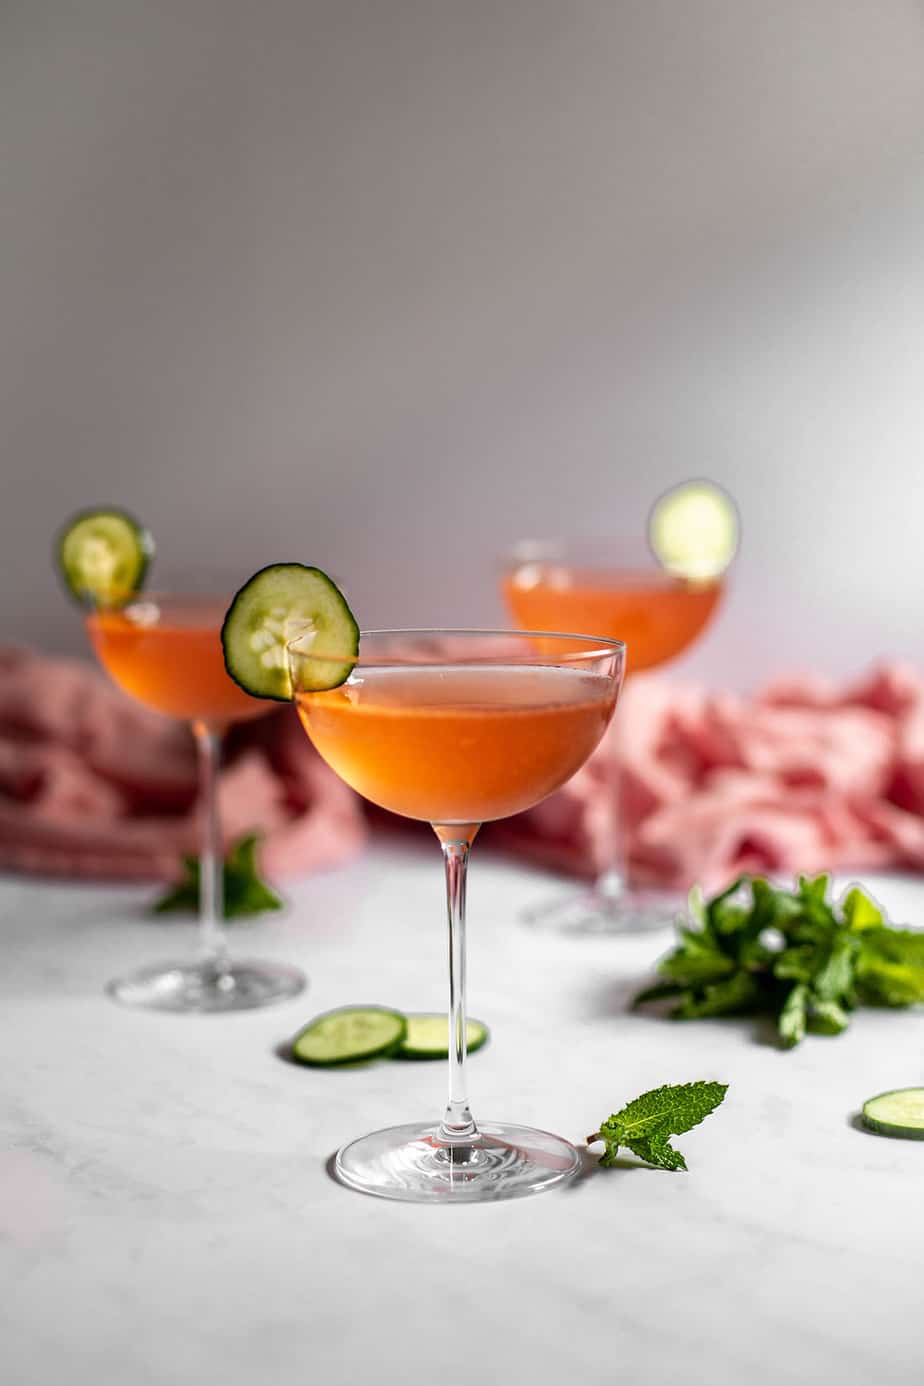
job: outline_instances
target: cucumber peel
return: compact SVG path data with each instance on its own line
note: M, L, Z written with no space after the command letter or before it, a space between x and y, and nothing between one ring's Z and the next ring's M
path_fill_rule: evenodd
M446 1014L425 1013L415 1014L410 1013L406 1016L407 1024L406 1036L394 1054L395 1058L405 1060L432 1060L448 1058L449 1021ZM467 1052L472 1053L484 1046L489 1036L488 1028L484 1023L474 1019L468 1019L466 1025Z
M61 530L55 544L56 564L68 591L78 602L111 607L120 605L142 588L154 553L153 537L133 516L123 510L96 508L77 513Z
M739 540L739 524L737 508L730 495L716 484L705 480L696 480L683 483L669 490L656 501L649 515L648 536L650 547L663 567L675 576L694 582L714 581L727 569L735 555Z
M862 1117L865 1126L880 1134L909 1139L924 1140L924 1088L918 1087L887 1092L869 1099L863 1104Z
M237 591L226 614L221 633L225 665L229 676L252 696L279 701L292 701L294 695L286 645L301 635L312 635L310 651L300 663L300 686L311 692L338 687L351 675L359 648L359 627L340 589L321 569L297 563L272 564L258 571Z
M407 1021L400 1012L377 1006L362 1007L342 1007L315 1017L292 1041L291 1054L296 1061L310 1066L331 1067L366 1061L392 1055L402 1043L407 1031Z

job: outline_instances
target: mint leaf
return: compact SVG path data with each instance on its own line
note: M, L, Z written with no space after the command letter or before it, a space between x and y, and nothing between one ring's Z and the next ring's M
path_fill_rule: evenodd
M183 877L177 885L170 888L152 904L151 909L153 913L184 912L197 913L199 898L199 863L195 857L182 857Z
M833 1001L812 1002L806 1028L813 1034L834 1035L841 1033L847 1026L849 1022L848 1012Z
M750 928L755 934L759 934L766 928L774 927L781 894L762 878L754 878L751 882L751 889L753 904L750 923Z
M751 910L741 901L740 893L747 884L747 877L739 877L728 887L709 902L706 908L706 915L710 932L718 936L735 934L746 922Z
M675 997L683 993L685 986L676 982L665 982L663 983L656 983L638 993L632 1001L632 1006L636 1007L653 1002Z
M776 977L808 983L812 978L817 962L817 950L811 945L802 944L785 949L778 955L773 964L773 972Z
M196 913L198 909L198 882L194 885L187 879L174 888L169 889L152 904L151 909L153 913L168 913L173 912Z
M863 892L861 888L854 886L845 896L842 903L842 909L845 921L849 929L859 932L883 924L883 913L873 900Z
M703 952L688 948L683 953L677 954L665 960L659 967L659 972L665 979L691 985L710 983L727 976L735 971L735 963L733 959L716 951Z
M799 881L799 893L806 902L815 902L825 904L830 878L826 873L812 879L800 874Z
M650 1165L670 1170L681 1170L686 1172L688 1168L683 1155L673 1147L665 1137L656 1134L643 1143L637 1142L629 1146L634 1153ZM605 1158L601 1157L601 1164L606 1164Z
M687 1170L683 1155L670 1144L669 1137L682 1134L697 1125L721 1103L727 1090L727 1085L716 1082L699 1081L680 1085L666 1085L647 1092L629 1103L603 1123L598 1131L587 1138L589 1144L599 1140L605 1143L606 1149L599 1162L604 1167L611 1167L617 1163L618 1149L624 1146L649 1165L672 1170Z
M834 1001L844 996L850 988L854 973L854 941L844 930L834 938L827 956L815 974L813 980L813 993L823 1000Z
M780 1013L778 1021L778 1032L783 1043L788 1047L793 1047L804 1038L807 1026L807 1013L809 989L806 983L797 983L790 991Z
M749 879L743 875L737 878L729 885L710 900L706 905L706 917L710 926L714 927L726 904L741 888L747 885Z
M752 1010L760 1001L760 989L757 980L745 971L739 971L728 978L706 985L700 994L685 997L672 1011L673 1018L681 1019L707 1018L731 1014L741 1014Z
M231 848L224 863L224 918L246 917L283 908L283 901L258 874L256 863L256 849L259 839L251 833L239 839ZM200 866L197 858L183 858L184 878L153 903L152 910L157 913L181 912L197 914L199 907L200 885Z
M226 918L244 917L277 910L284 908L281 899L266 883L259 879L247 880L235 879L229 875L226 879L224 914Z
M695 923L701 931L707 928L707 913L705 897L702 887L695 883L688 893L687 904L688 917Z
M249 834L241 838L231 848L227 856L226 863L227 869L236 874L240 874L245 877L253 878L257 877L256 856L256 848L259 840L256 834Z
M911 967L924 967L924 931L883 927L869 930L862 939L862 947L868 955L883 956L896 963Z
M924 933L907 930L892 929L884 926L868 928L860 937L860 947L856 965L856 988L859 999L869 1005L903 1006L924 1002Z

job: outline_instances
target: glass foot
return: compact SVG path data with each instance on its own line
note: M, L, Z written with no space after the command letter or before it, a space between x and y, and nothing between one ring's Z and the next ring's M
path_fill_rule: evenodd
M544 902L524 912L523 921L534 926L567 933L588 934L626 934L645 933L672 927L685 912L685 901L683 897L655 891L640 891L629 889L613 895L591 890Z
M263 1007L296 995L307 986L307 978L295 968L273 963L234 961L222 972L210 965L198 962L153 965L109 982L105 990L112 998L125 1005L177 1012L220 1013Z
M526 1196L563 1184L575 1175L582 1163L578 1151L565 1139L540 1130L519 1125L490 1123L481 1126L472 1143L450 1145L441 1140L437 1123L403 1125L382 1130L358 1139L343 1147L336 1156L334 1170L337 1179L351 1189L394 1200L432 1203L487 1201Z

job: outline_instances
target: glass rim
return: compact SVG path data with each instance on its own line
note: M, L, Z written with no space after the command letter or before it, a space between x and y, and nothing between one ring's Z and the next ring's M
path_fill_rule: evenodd
M528 630L508 628L472 627L400 627L363 630L359 632L359 651L356 655L342 656L329 652L314 652L309 649L299 648L301 642L309 640L313 632L306 631L285 643L286 651L305 659L313 659L319 662L351 662L358 665L362 660L362 642L364 638L378 637L472 637L480 639L498 637L521 643L531 640L556 640L577 643L589 647L570 655L575 659L586 659L626 655L626 641L602 636L569 632ZM531 663L541 660L541 651L506 655L507 662L516 662L519 658ZM479 661L477 655L469 660L464 656L454 659L450 653L444 662L455 664ZM399 659L396 663L413 663L413 658ZM482 662L486 656L480 651Z
M674 588L712 588L725 586L734 565L734 556L722 570L710 576L696 577L673 571L660 561L647 536L576 534L519 539L508 545L494 559L494 571L502 581L516 584L518 575L531 569L552 571L557 569L588 572L602 577L644 581L645 585Z
M660 561L647 538L639 535L565 535L521 538L508 545L495 556L493 567L500 580L515 581L518 574L531 568L547 570L579 570L622 579L643 579L645 583L668 587L689 586L692 580L672 571ZM718 585L724 582L728 572L727 568L714 577L695 585Z
M502 547L500 556L502 560L522 562L579 551L607 553L618 564L620 551L627 552L633 558L644 557L654 563L660 564L646 533L583 533L575 532L522 535Z

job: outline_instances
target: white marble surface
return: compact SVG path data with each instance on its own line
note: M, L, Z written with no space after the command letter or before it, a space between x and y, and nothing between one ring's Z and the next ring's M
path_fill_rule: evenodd
M380 846L350 868L300 885L287 916L234 929L237 951L299 962L313 978L309 994L271 1010L217 1019L122 1011L100 989L112 972L179 952L193 941L186 927L144 918L145 890L3 882L0 886L0 1124L0 1378L6 1386L50 1386L65 1381L141 1386L401 1382L423 1374L441 1383L510 1382L920 1383L924 1342L924 1144L875 1138L851 1124L861 1100L877 1091L924 1080L924 1017L910 1014L858 1014L847 1035L783 1053L757 1042L747 1021L680 1026L625 1012L625 1000L668 939L571 939L535 933L516 921L517 909L549 888L542 878L475 852L470 891L471 1011L491 1023L494 1043L470 1061L474 1112L553 1128L577 1140L626 1099L661 1082L716 1077L732 1085L722 1110L680 1141L692 1172L596 1171L569 1189L515 1202L447 1208L405 1206L354 1195L330 1181L325 1163L341 1140L385 1124L439 1113L444 1085L440 1066L389 1064L335 1073L299 1069L278 1059L273 1049L316 1011L347 1002L380 1001L415 1010L441 1007L445 988L441 875L435 844ZM924 883L883 879L879 892L895 918L924 920Z

